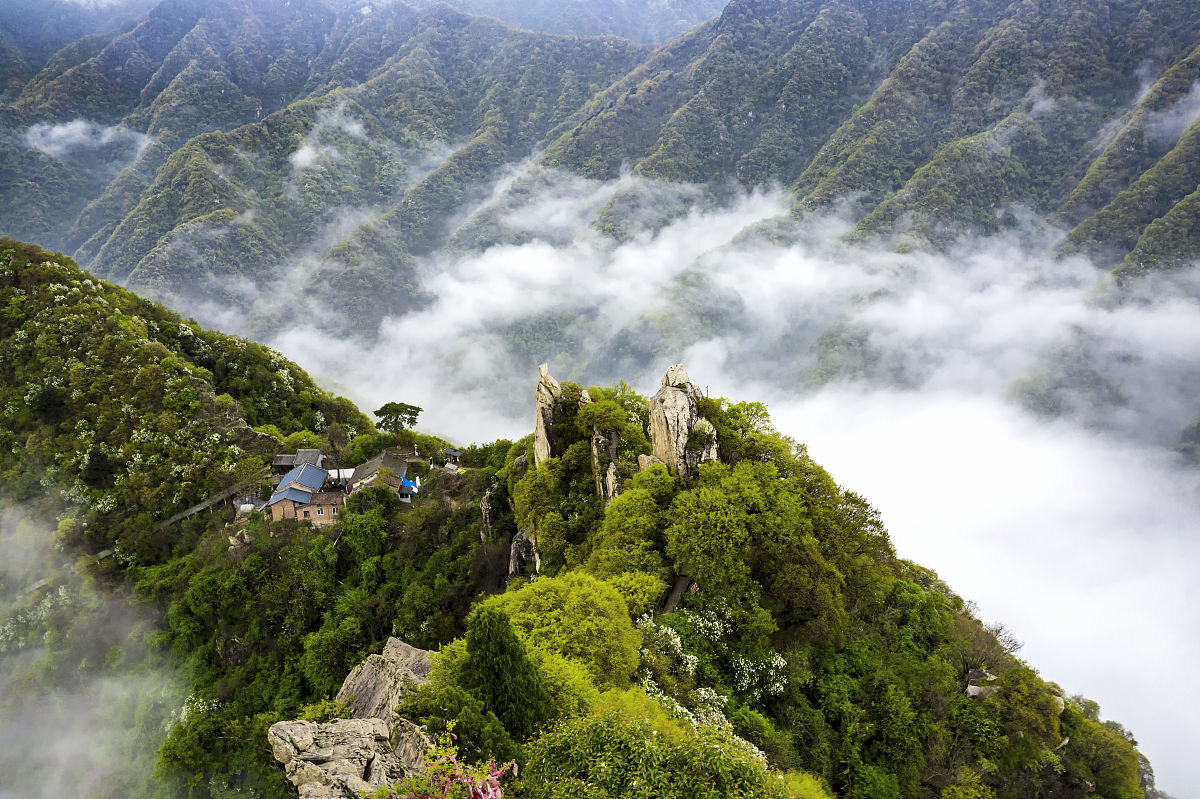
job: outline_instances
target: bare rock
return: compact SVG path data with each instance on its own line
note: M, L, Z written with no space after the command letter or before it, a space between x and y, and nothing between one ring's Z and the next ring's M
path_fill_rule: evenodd
M662 380L662 386L649 402L650 419L649 430L653 453L672 473L685 477L689 476L698 464L717 457L715 432L710 423L699 418L699 402L704 397L699 388L688 380L686 368L679 363L668 368ZM698 440L693 440L692 431L703 420L703 426Z
M432 652L418 649L396 638L389 638L382 655L370 655L353 669L345 680L336 698L350 708L352 719L375 718L391 722L395 708L405 695L426 682L432 666Z
M300 799L357 799L362 793L391 783L411 773L391 745L389 725L380 718L340 719L321 724L305 721L284 721L272 725L268 732L268 739L276 760L284 764L285 775L297 788Z
M352 669L336 698L350 708L352 718L320 723L305 721L282 721L271 726L267 735L274 756L284 767L285 775L296 786L301 799L360 799L361 794L414 773L424 767L424 753L433 745L421 727L397 716L393 710L406 693L429 680L434 654L417 648L395 638L389 638L382 655L372 655Z
M639 471L644 471L655 465L665 465L660 459L653 455L640 454L638 458L638 463Z
M562 397L561 385L549 374L548 364L542 363L539 367L539 379L535 394L535 413L534 466L538 466L553 455L548 433L555 420L555 411L557 403Z
M617 466L619 455L619 434L615 431L606 434L593 426L593 434L590 440L592 468L598 497L605 506L620 493L621 488Z
M527 564L533 563L535 573L540 573L540 554L537 550L533 535L526 529L521 529L513 538L510 548L509 577L523 574Z

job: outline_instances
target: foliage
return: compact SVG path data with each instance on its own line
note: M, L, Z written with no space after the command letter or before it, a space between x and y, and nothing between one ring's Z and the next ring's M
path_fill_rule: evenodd
M583 572L570 572L554 578L540 578L529 584L491 600L483 606L499 605L511 614L513 626L528 640L585 666L598 687L627 687L637 664L638 634L633 628L624 599L614 588Z
M510 772L515 776L517 772L516 762L510 762L502 768L497 765L495 760L489 761L486 766L471 767L461 762L455 744L456 734L448 731L443 738L438 740L428 753L425 768L419 775L408 778L388 788L380 788L371 795L371 799L502 799L500 780Z
M385 430L397 435L404 430L415 425L417 419L423 408L406 403L390 402L373 411L374 415L380 420L379 426Z
M466 637L466 655L460 668L460 679L464 688L476 696L504 725L509 734L518 740L526 738L551 715L549 696L536 668L529 659L524 646L515 634L507 612L501 608L484 605L474 613L468 625Z

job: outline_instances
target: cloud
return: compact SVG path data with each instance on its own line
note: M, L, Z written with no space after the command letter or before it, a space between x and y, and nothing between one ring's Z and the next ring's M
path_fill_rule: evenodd
M54 524L20 508L0 508L0 550L6 554L0 566L0 742L0 799L38 799L68 795L122 796L142 793L152 776L156 750L165 738L172 715L183 703L183 683L143 639L154 627L154 619L122 596L106 592L54 549Z
M1173 146L1187 129L1200 117L1200 82L1195 82L1188 93L1166 108L1148 115L1144 127L1147 136L1151 141L1164 146Z
M366 139L366 133L363 123L346 113L344 103L334 108L322 108L317 113L317 122L311 129L301 144L288 158L296 172L320 166L324 162L341 160L341 153L336 145L339 138Z
M713 396L768 401L780 429L803 441L840 482L878 505L900 553L936 570L988 619L1003 621L1027 643L1023 654L1044 676L1100 702L1106 714L1135 730L1166 791L1200 791L1187 749L1193 726L1180 709L1200 703L1200 688L1177 674L1200 655L1190 634L1200 620L1191 566L1200 559L1194 531L1200 499L1198 474L1181 466L1169 447L1200 406L1200 270L1183 270L1140 285L1124 303L1113 302L1101 271L1084 259L1048 256L1061 232L1028 214L1023 227L993 238L964 240L944 253L896 252L883 245L845 243L852 222L837 215L792 221L788 194L764 190L718 200L694 188L646 181L631 175L605 184L527 166L507 175L461 227L475 243L422 260L422 288L433 300L422 310L385 321L374 344L328 336L315 347L305 330L283 331L270 342L365 409L396 399L423 406L421 428L463 442L522 436L531 430L536 363L548 360L556 377L594 385L624 379L650 393L667 365L681 360Z
M111 148L117 151L128 161L136 160L150 143L150 137L120 126L102 126L84 119L78 119L59 124L42 123L34 124L24 131L22 138L25 145L57 159L63 159L81 150L94 151Z

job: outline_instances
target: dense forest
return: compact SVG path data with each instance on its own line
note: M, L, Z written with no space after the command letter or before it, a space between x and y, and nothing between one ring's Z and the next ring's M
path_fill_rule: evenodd
M1120 724L1100 721L1096 702L1065 694L1017 658L1013 633L978 622L969 604L928 570L897 556L880 517L863 498L838 486L799 443L776 431L763 404L706 397L674 366L652 402L626 385L584 387L542 376L537 436L468 447L459 470L428 469L420 496L406 505L384 485L351 493L340 521L322 527L250 513L231 539L231 509L164 524L179 507L261 472L270 453L317 446L353 466L393 443L349 403L321 392L299 368L259 345L209 331L82 271L67 257L3 238L0 262L4 501L56 517L58 546L84 556L85 574L159 615L155 623L90 636L85 632L106 606L82 602L67 568L36 586L5 583L1 658L20 666L23 691L6 696L0 709L10 714L32 695L71 684L86 672L128 672L169 661L187 683L187 697L164 728L153 726L154 693L127 700L144 744L159 745L153 776L119 769L97 795L284 796L291 790L264 744L267 728L279 719L336 717L335 691L354 664L393 635L438 652L432 681L405 700L400 710L432 731L451 730L462 761L515 760L521 768L502 785L515 796L976 797L1154 797L1152 771ZM679 438L679 459L659 460L663 439L652 409L669 394L693 409ZM400 444L440 453L446 443L402 429ZM538 554L515 565L510 553L522 539Z
M304 2L168 0L120 27L90 34L46 56L61 40L42 38L43 55L11 55L0 157L0 229L63 249L100 274L165 299L217 294L221 304L248 311L256 292L279 293L281 270L292 290L321 291L368 328L386 313L403 313L425 302L413 260L453 242L488 246L477 224L465 236L454 233L504 167L528 159L590 177L613 178L624 169L655 179L701 184L709 195L779 183L794 193L796 216L838 208L857 220L856 237L895 237L894 247L939 247L967 233L991 234L1014 225L1027 210L1049 216L1063 231L1061 254L1084 253L1124 278L1185 263L1198 253L1194 228L1197 52L1200 18L1184 0L967 1L734 0L716 17L655 48L620 38L569 36L530 5L530 19L500 3L462 6L540 30L520 30L446 6ZM667 19L674 11L631 3L594 13L606 20L641 14ZM260 299L256 309L260 330L274 318ZM584 15L558 8L583 25Z

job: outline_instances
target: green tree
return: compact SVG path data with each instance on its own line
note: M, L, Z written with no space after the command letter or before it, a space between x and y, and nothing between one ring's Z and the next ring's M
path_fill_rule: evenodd
M482 702L484 708L494 713L515 740L524 740L552 715L547 691L523 644L513 630L508 613L500 607L485 604L471 617L466 634L467 654L461 669L462 686Z
M398 435L402 431L415 425L422 408L411 404L395 402L389 402L374 411L375 416L380 419L379 426L388 431Z

